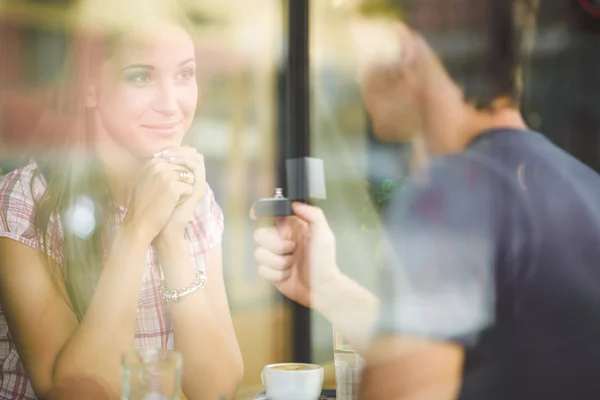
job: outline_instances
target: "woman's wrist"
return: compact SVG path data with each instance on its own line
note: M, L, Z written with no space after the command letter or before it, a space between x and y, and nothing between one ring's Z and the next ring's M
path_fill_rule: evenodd
M153 243L156 250L165 281L170 289L184 287L193 281L195 276L194 269L191 268L188 248L186 242L183 238L173 237L166 237L161 240L157 238Z
M126 242L129 246L142 248L143 249L147 249L151 244L153 239L153 235L141 227L136 226L132 224L123 223L117 231L115 238L115 240L120 240Z
M164 231L159 234L155 239L153 243L158 253L163 254L167 257L175 256L179 252L185 250L185 254L187 254L187 246L184 234L185 230L176 232Z

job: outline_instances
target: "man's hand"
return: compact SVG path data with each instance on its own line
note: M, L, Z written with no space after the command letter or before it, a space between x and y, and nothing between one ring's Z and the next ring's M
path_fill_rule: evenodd
M254 255L259 265L258 270L260 276L273 283L278 290L288 298L305 306L311 306L311 297L317 296L339 277L340 273L336 263L336 257L335 238L321 209L301 203L293 203L292 208L294 216L277 219L276 226L258 228L253 235L258 247Z

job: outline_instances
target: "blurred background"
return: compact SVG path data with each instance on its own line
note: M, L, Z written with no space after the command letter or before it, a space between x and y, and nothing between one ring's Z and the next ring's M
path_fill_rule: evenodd
M184 0L185 6L198 27L199 78L203 99L187 141L205 155L209 181L225 214L224 265L226 284L236 330L243 353L246 373L241 393L252 393L260 383L260 372L264 364L287 361L298 355L294 348L298 334L309 335L310 345L303 357L319 364L333 361L332 327L317 314L310 314L310 330L294 332L292 307L258 277L253 257L252 224L247 213L255 200L272 195L277 182L278 143L285 134L284 116L286 56L287 0ZM385 144L374 139L353 78L354 59L346 19L329 0L311 0L310 5L310 139L312 155L325 161L328 198L321 203L338 237L339 263L344 272L376 292L377 258L379 214L388 191L399 188L412 155L408 144ZM525 96L522 108L528 124L600 172L600 11L599 0L542 0L535 50L525 73ZM27 163L27 153L35 144L34 129L43 109L39 94L60 80L73 32L96 14L86 11L86 0L0 0L0 168L6 173ZM455 1L424 2L421 11L435 33L447 43L446 51L456 53L456 58L473 56L479 47L462 45L465 38L448 30L436 15L452 13ZM117 2L104 0L101 10L109 17L136 12Z

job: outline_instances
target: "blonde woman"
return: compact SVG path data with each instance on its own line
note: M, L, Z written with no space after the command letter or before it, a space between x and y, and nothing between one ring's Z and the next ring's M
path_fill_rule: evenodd
M183 392L188 399L232 398L243 373L243 364L233 328L223 281L221 245L224 217L206 180L203 156L194 149L181 145L195 115L199 95L195 71L202 59L197 59L192 35L176 21L160 21L117 31L91 35L75 40L69 82L52 94L53 106L40 122L40 137L48 141L44 156L39 155L28 165L5 176L0 184L0 399L35 399L76 376L102 383L115 398L119 393L120 354L132 348L174 348L183 354Z

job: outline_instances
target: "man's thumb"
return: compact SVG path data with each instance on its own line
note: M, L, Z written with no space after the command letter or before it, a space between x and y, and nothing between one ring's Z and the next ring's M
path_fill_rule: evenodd
M294 202L292 205L292 210L295 215L299 218L303 220L313 226L327 226L327 222L323 212L320 208L309 205L304 203L298 202Z

